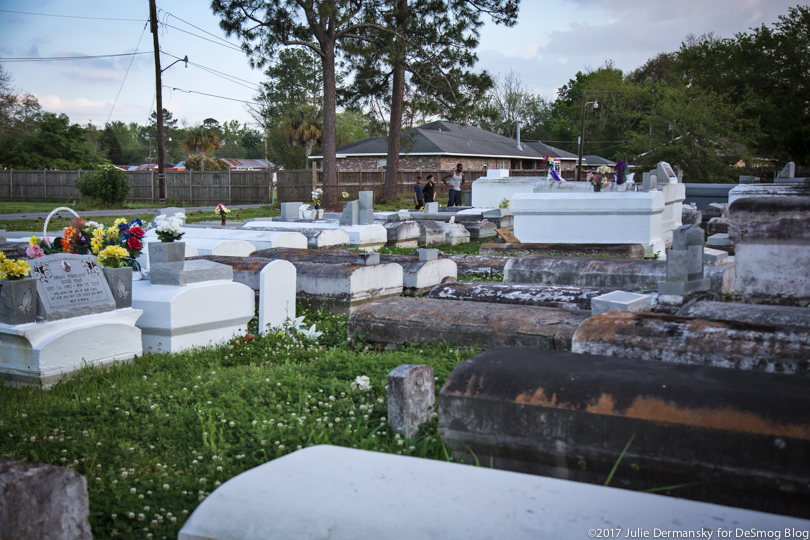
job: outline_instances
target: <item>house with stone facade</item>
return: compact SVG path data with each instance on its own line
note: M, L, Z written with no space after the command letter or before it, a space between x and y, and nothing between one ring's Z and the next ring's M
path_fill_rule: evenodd
M400 169L408 170L449 171L460 163L468 170L504 169L531 170L545 168L544 155L560 160L561 171L575 170L577 155L539 142L523 142L472 126L444 121L436 121L403 131L400 155ZM354 170L377 170L385 168L387 152L387 137L374 137L341 146L337 150L338 169L343 171ZM322 160L323 155L314 155L309 157L315 161Z

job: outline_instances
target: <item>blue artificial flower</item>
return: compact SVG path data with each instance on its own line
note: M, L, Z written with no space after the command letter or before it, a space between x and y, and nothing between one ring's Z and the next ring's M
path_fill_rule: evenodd
M122 232L119 236L119 240L121 241L125 241L134 235L128 231L128 230L124 232Z
M129 228L129 227L130 226L125 223L119 223L118 227L119 231L123 231Z
M137 226L142 227L143 227L143 221L139 218L135 218L129 223L129 227Z

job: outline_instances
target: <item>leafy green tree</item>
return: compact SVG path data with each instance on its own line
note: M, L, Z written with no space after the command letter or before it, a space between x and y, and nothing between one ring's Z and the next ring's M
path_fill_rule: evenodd
M285 137L289 145L303 148L307 159L309 158L315 145L321 141L323 134L323 123L317 107L310 105L303 105L291 111L283 118L281 126Z
M186 151L197 154L201 171L205 171L205 154L218 149L221 145L220 139L215 130L204 125L200 125L188 130L185 138L181 143L181 147Z
M256 99L257 105L252 116L263 125L279 124L288 110L308 104L320 108L323 100L323 73L318 56L308 48L286 48L279 51L276 59L264 70L268 80L262 83L262 89Z

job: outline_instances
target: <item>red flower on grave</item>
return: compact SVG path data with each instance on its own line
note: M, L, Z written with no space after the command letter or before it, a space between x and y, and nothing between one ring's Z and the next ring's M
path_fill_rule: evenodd
M129 231L134 237L138 238L142 238L145 234L145 232L141 227L137 226L133 226L128 229L128 233Z
M126 244L127 242L127 247L131 250L141 250L143 246L142 245L141 241L137 238L133 236L128 239L127 238Z

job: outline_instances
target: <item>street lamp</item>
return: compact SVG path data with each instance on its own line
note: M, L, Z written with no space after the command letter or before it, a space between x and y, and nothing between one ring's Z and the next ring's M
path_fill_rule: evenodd
M585 97L585 91L583 91L582 98L581 130L580 136L579 153L577 173L577 181L580 181L581 177L582 161L584 145L584 135L585 119L586 105L593 104L593 108L596 109L598 108L598 101L588 102L586 104Z

